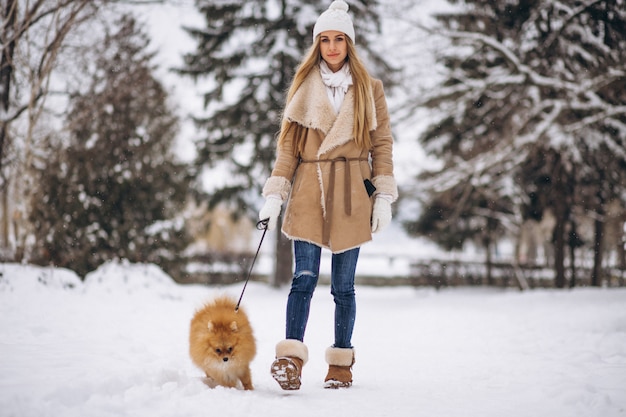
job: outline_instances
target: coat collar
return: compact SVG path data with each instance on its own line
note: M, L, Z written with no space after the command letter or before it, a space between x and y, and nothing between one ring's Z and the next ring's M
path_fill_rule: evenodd
M335 113L326 91L326 87L323 83L319 69L312 70L298 89L285 109L284 118L308 128L319 130L326 135L318 151L318 157L352 140L353 136L354 104L354 90L352 86L348 89L338 115ZM373 122L372 130L376 129L376 115L374 101L372 96L372 105L373 113L370 118Z

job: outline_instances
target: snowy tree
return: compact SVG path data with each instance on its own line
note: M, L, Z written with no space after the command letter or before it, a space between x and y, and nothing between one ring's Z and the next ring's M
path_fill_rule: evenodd
M445 80L427 95L416 100L408 106L427 106L433 109L435 121L421 138L426 150L443 161L443 168L420 178L421 185L432 199L455 188L495 195L514 202L515 211L508 216L510 225L518 222L524 207L529 201L529 183L520 182L521 168L538 155L547 155L541 175L548 175L545 202L555 213L557 221L554 233L556 287L565 286L564 264L567 224L577 203L575 190L582 179L579 174L596 168L585 156L591 148L611 157L623 166L626 156L626 7L624 0L547 1L515 0L496 2L485 0L466 0L461 11L438 14L439 27L431 32L449 38L453 46L442 51L439 59L446 67ZM485 212L471 197L457 203L468 205L453 212L473 211L476 217ZM625 184L622 176L612 193L623 196ZM457 220L449 217L448 223L452 224Z
M40 144L35 134L35 128L41 116L44 103L50 89L50 78L63 47L72 31L94 16L103 1L78 0L38 1L10 0L0 0L0 12L2 16L0 27L0 186L2 221L0 225L0 249L9 253L11 245L9 237L10 228L9 219L13 219L14 224L13 231L17 239L23 239L27 233L23 229L27 226L21 222L26 218L24 200L18 196L27 196L32 188L32 179L30 167ZM10 202L10 196L14 196L16 201ZM22 243L12 242L18 246Z
M116 4L144 4L159 3L165 0L0 0L0 253L0 257L17 260L22 258L31 229L28 223L27 201L31 198L30 192L33 188L33 160L50 149L44 149L46 142L45 137L56 127L57 117L65 111L66 101L59 100L62 91L56 78L58 68L65 63L77 61L80 57L72 56L78 46L85 45L91 41L93 32L81 32L84 28L94 30L93 24L103 11Z
M197 43L197 50L185 56L185 65L178 72L205 81L207 90L204 94L205 115L196 117L196 123L207 134L197 142L198 154L197 163L199 167L220 168L229 172L222 183L212 176L211 193L209 199L210 207L222 201L230 202L235 213L256 216L259 203L260 189L270 172L275 153L275 139L278 129L286 91L298 64L311 43L312 28L318 15L329 6L330 1L317 0L312 2L276 0L268 1L207 1L199 0L195 3L206 20L206 28L187 28ZM376 0L350 1L358 38L359 47L374 73L378 70L380 76L391 72L379 56L368 47L367 35L380 31ZM281 234L279 225L276 230L277 238L275 285L290 281L292 262L290 244Z
M147 52L149 41L132 18L124 16L118 23L119 29L105 36L93 65L93 78L89 89L71 98L72 109L67 120L70 136L70 145L46 161L39 161L38 189L34 195L30 219L36 226L36 251L33 257L36 262L67 267L82 275L109 259L122 258L135 262L155 262L176 277L178 271L172 270L188 242L182 220L175 220L186 200L190 178L186 167L176 162L171 149L177 130L177 119L167 105L167 95L162 85L153 76L152 55Z

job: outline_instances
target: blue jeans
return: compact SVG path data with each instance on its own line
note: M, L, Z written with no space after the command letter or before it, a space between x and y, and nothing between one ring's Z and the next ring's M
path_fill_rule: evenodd
M315 244L294 240L295 270L287 303L286 322L286 338L303 341L309 314L311 300L318 281L320 265L321 248ZM332 255L331 278L331 293L334 297L335 307L335 339L334 346L340 348L352 348L351 341L355 321L356 311L354 284L355 271L359 253L359 247L348 251Z

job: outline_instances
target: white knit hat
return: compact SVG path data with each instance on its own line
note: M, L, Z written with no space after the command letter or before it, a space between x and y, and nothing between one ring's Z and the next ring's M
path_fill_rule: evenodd
M352 21L347 12L348 12L349 7L347 3L341 0L337 0L332 2L328 9L320 15L315 24L313 31L313 41L321 33L325 31L337 31L345 33L352 41L354 44L355 40L355 33Z

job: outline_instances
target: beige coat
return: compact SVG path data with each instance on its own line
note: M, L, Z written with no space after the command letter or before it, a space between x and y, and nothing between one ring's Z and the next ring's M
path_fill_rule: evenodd
M381 80L371 79L372 97L375 110L370 119L374 120L371 135L373 145L371 151L359 149L352 138L353 126L353 87L348 89L339 114L335 114L318 69L314 70L302 84L285 110L283 117L304 127L306 136L305 149L300 158L294 157L289 143L279 150L272 174L264 186L263 195L279 194L284 201L288 199L283 221L282 231L289 239L306 241L328 249L335 253L343 252L355 248L372 239L370 225L373 199L368 196L364 184L364 179L370 179L377 189L374 195L379 192L391 195L394 202L398 195L397 188L393 173L392 148L393 144L386 101Z

